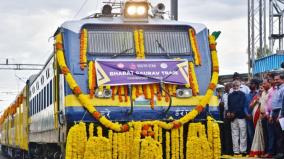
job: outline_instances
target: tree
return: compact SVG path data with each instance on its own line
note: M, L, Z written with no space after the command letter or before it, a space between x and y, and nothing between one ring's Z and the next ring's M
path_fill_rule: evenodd
M264 57L265 57L272 54L272 53L268 48L266 45L263 49L262 53L261 54L261 49L258 47L256 51L256 59L258 59Z

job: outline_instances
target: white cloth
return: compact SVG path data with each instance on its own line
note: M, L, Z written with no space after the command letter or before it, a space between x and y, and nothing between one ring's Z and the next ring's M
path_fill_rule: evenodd
M265 108L267 103L268 97L269 99L269 92L267 91L263 91L259 100L260 104L260 111L261 113L265 113L266 108Z
M247 86L243 84L241 84L239 89L241 89L239 90L246 94L249 94L250 92L250 88ZM231 93L234 91L232 87L230 90L230 94Z
M259 155L263 155L264 153L265 147L264 138L261 120L260 118L257 122L256 129L255 127L255 132L253 140L250 154L252 155L250 156Z
M227 111L228 109L228 97L229 93L225 93L222 98L223 98L224 106L224 110Z
M246 124L246 120L244 119L240 119L236 118L237 119L233 119L235 120L231 122L232 137L233 145L233 152L236 153L246 153L247 147L247 137Z

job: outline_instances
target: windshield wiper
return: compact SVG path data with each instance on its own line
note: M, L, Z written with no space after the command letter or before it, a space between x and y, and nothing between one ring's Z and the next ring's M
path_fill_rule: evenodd
M115 54L110 58L115 58L123 54L124 54L133 49L133 47L126 49L120 52L120 53Z
M170 56L169 52L167 52L161 43L156 39L157 40L155 40L158 45L159 48L165 53L166 53L166 55L169 59L170 57Z

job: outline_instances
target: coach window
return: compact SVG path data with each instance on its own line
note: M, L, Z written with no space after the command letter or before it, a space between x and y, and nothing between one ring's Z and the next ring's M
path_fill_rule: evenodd
M33 103L32 107L31 114L34 115L35 105L35 98L33 96L32 103Z
M30 106L28 110L29 116L33 115L32 114L32 109L33 103L31 99L30 104Z
M33 104L32 111L32 115L34 115L35 111L35 104L36 106L35 95L33 98Z
M35 107L36 102L35 101L35 95L33 98L33 104L32 111L32 115L34 115Z
M43 97L42 99L43 95L42 91L41 89L40 96L40 100L39 113L43 108L42 109L43 106Z
M31 112L32 106L33 105L32 100L28 102L30 102L29 112L28 110L29 113L29 116L31 116Z
M39 92L37 95L37 100L36 113L40 112L39 111L40 100L39 99Z
M34 109L33 114L36 114L37 100L37 96L34 96Z
M47 104L46 103L46 85L43 90L45 91L43 91L44 93L43 102L44 100L43 104L44 102L43 106L43 109L45 109Z
M49 100L50 98L50 104L54 103L53 102L53 94L52 83L53 83L51 79L50 84L50 92L49 97L50 95Z
M47 88L47 107L50 105L49 100L49 87L50 83L48 83Z
M42 90L42 97L41 101L42 99L42 104L41 109L42 111L45 107L44 96L44 87Z
M33 98L32 101L32 109L31 107L32 111L31 109L31 115L34 115L35 105L35 98Z

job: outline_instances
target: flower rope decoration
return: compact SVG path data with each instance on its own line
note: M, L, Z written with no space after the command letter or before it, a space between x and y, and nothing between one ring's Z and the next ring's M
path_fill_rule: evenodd
M199 94L199 88L197 79L194 67L194 64L191 62L189 62L189 80L193 95L196 96Z
M200 52L199 50L197 41L195 31L193 29L189 29L189 34L190 40L194 55L195 65L201 65L201 57Z
M89 81L88 79L89 90L90 94L89 92L91 98L95 97L94 96L96 83L96 72L95 65L93 61L90 61L89 64L88 73Z
M98 120L101 124L110 129L117 132L124 132L129 131L129 124L123 124L115 123L111 121L104 116L99 112L98 112L90 99L83 93L75 80L69 70L66 64L63 49L62 38L62 34L56 34L56 55L59 66L62 72L65 76L65 78L69 86L73 91L73 92L84 107L90 113L91 113L94 118ZM218 81L218 75L219 71L218 66L218 62L215 38L212 34L209 38L209 43L211 52L212 60L213 73L212 74L211 80L205 95L201 100L198 106L189 113L179 119L173 121L169 123L157 120L153 121L147 121L143 122L143 126L145 124L153 125L156 124L164 129L176 129L180 127L184 124L195 118L204 108L211 98L213 94Z
M80 66L81 70L85 70L84 69L87 65L87 47L88 37L88 33L87 29L82 29L80 35Z

